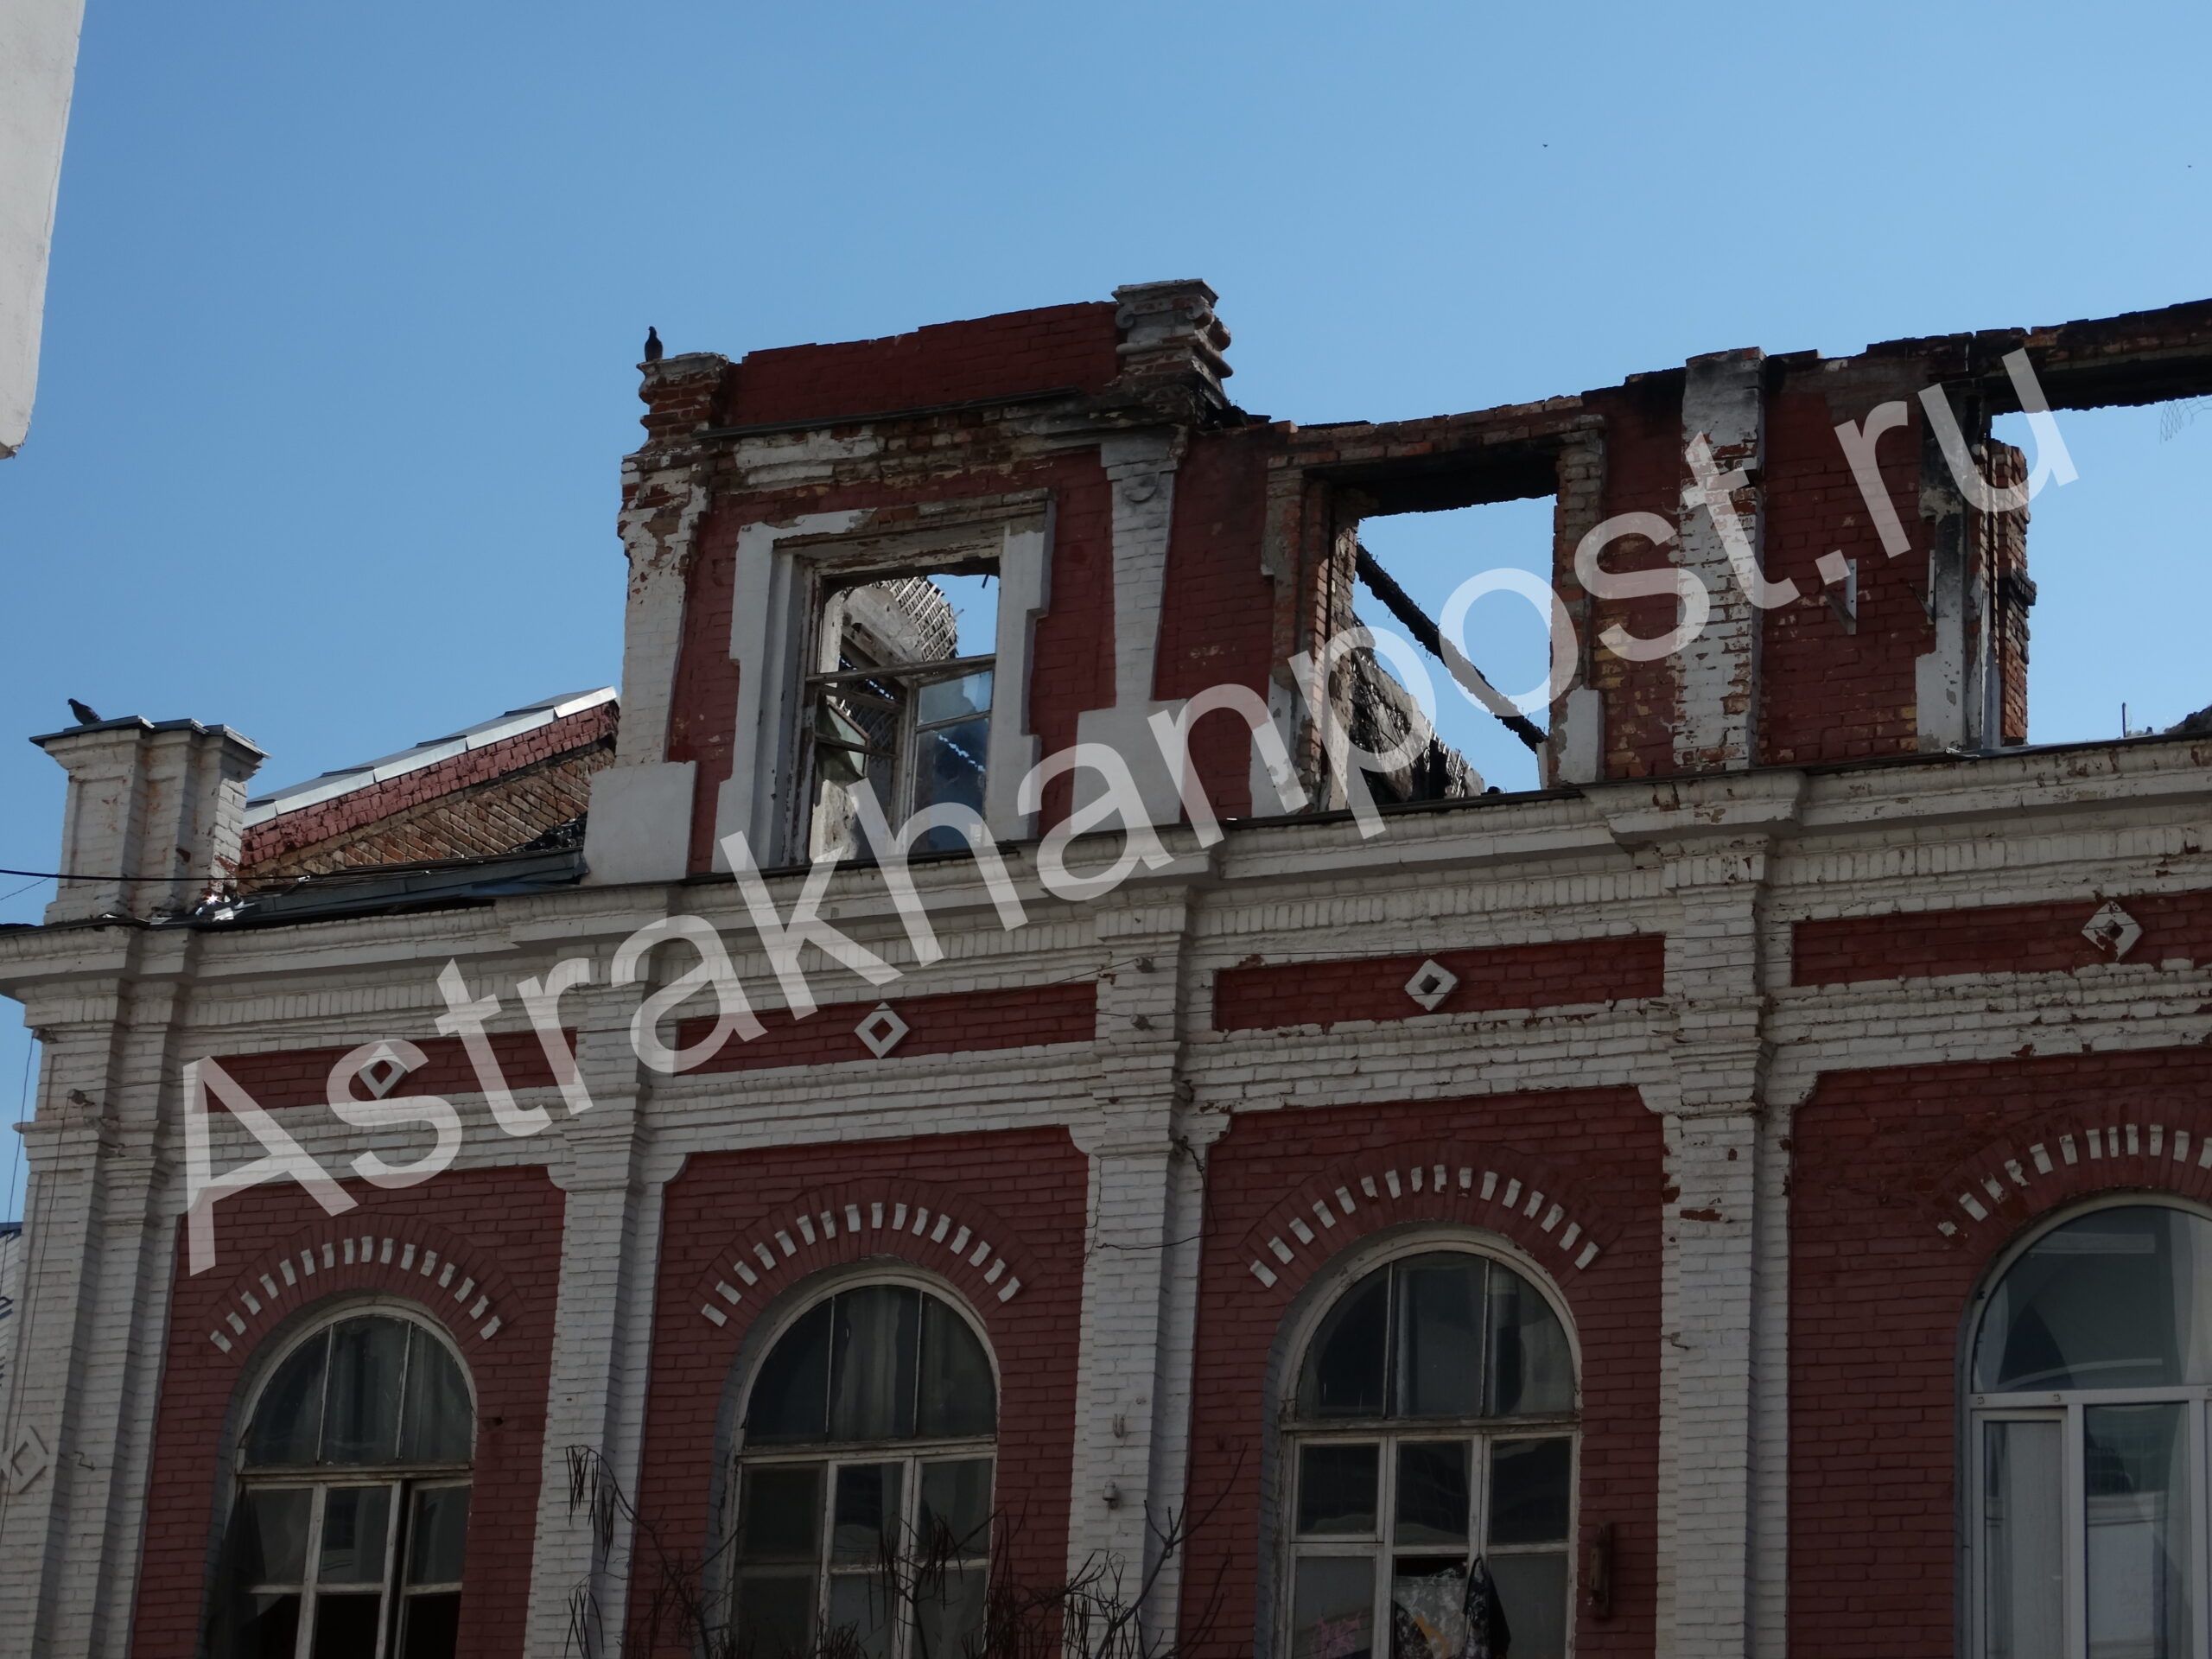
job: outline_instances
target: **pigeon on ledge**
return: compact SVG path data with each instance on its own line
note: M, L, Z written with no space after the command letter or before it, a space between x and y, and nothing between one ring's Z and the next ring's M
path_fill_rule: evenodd
M658 334L656 327L649 326L648 334L644 349L644 359L648 363L655 363L662 360L664 351L663 343Z
M100 722L101 717L96 711L82 702L73 697L67 700L73 716L79 724L92 724Z

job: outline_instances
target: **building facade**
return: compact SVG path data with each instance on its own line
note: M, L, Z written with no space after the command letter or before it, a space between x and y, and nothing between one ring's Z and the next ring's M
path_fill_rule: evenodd
M2212 1168L2211 735L2027 744L2027 483L2064 461L2045 410L2212 391L2212 302L2066 327L1893 342L1845 359L1730 350L1580 396L1417 422L1302 427L1238 410L1211 290L1177 282L886 340L648 362L620 520L630 574L621 696L582 693L249 804L257 750L225 727L113 720L36 739L71 775L60 891L44 925L0 932L0 979L42 1039L0 1516L0 1652L29 1654L945 1653L976 1643L1281 1656L2206 1654ZM1488 793L1351 637L1363 518L1531 497L1554 500L1554 665L1538 791ZM1989 435L2015 410L2037 426L2031 458Z

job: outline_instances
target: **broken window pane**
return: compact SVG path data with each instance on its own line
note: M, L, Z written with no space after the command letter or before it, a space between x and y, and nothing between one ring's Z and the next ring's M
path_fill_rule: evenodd
M981 811L993 694L995 582L988 572L963 570L886 579L837 589L823 602L804 717L813 748L808 851L814 857L855 846L855 791L868 790L894 830L918 810L951 803ZM939 827L913 843L920 851L952 850L966 843L959 831Z

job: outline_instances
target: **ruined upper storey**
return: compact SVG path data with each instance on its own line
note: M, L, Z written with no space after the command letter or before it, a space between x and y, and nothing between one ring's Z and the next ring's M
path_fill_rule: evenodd
M1245 414L1226 393L1228 334L1202 282L1122 288L1113 299L942 325L888 339L724 356L693 353L643 365L645 442L625 464L621 527L631 565L620 753L594 784L589 859L598 880L665 879L724 868L733 835L760 863L796 863L848 840L877 811L895 829L933 804L970 804L1003 840L1060 823L1104 786L1083 766L1034 768L1081 743L1113 748L1154 823L1186 817L1192 786L1221 818L1345 805L1344 766L1329 764L1332 719L1357 748L1389 748L1399 727L1372 671L1338 653L1318 676L1298 666L1351 626L1362 520L1524 497L1554 499L1554 677L1539 759L1548 785L1998 747L2026 741L2026 499L2033 475L2067 464L2046 423L2029 455L1992 439L1995 416L2212 392L2212 302L2089 322L1890 342L1845 359L1726 350L1573 397L1419 421L1302 427ZM1378 798L1452 795L1464 784L1440 758L1397 753L1366 779ZM1186 721L1187 775L1162 758L1153 717ZM1269 774L1274 738L1295 779Z

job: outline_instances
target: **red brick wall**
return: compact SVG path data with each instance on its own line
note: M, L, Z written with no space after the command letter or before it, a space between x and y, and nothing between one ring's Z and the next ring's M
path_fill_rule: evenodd
M1119 372L1115 303L1101 302L1069 304L925 327L911 334L859 341L804 345L751 352L736 365L721 417L725 424L747 425L875 413L1066 387L1096 393Z
M1796 580L1801 600L1763 613L1759 759L1764 765L1837 761L1917 750L1915 659L1933 647L1933 627L1921 605L1927 576L1928 525L1917 511L1922 421L1909 390L1854 373L1850 394L1834 390L1837 376L1816 368L1789 380L1769 401L1766 417L1764 566L1770 581ZM1862 421L1876 404L1900 396L1910 401L1913 420L1881 437L1877 454L1893 505L1914 547L1892 560L1885 552L1834 427L1840 420ZM1832 550L1859 562L1857 632L1848 633L1821 598L1822 581L1814 563Z
M1046 1586L1065 1578L1088 1164L1060 1129L826 1144L696 1155L667 1190L640 1494L645 1514L676 1548L697 1548L708 1535L718 1421L738 1348L753 1323L778 1297L825 1268L876 1255L911 1264L949 1281L982 1319L1001 1371L997 1504L1013 1520L1012 1567L1027 1582ZM795 1217L858 1205L865 1217L875 1202L929 1207L974 1229L1021 1281L1011 1300L999 1300L1007 1281L924 1238L873 1226L801 1241ZM753 1243L772 1240L780 1228L798 1249L731 1306L713 1290L715 1281L741 1282L729 1263ZM700 1312L703 1302L725 1311L719 1325Z
M1679 606L1669 594L1625 601L1591 601L1584 632L1588 644L1589 683L1605 694L1603 776L1611 778L1666 775L1675 771L1673 733L1678 709L1679 658L1632 664L1595 642L1615 624L1641 639L1662 635L1677 626ZM1648 377L1633 386L1587 395L1586 402L1605 421L1604 518L1631 512L1652 512L1674 524L1680 512L1680 489L1686 475L1681 429L1681 372L1673 371ZM1628 538L1605 553L1602 566L1613 574L1659 569L1680 560L1678 542L1659 549L1639 538ZM1574 547L1560 548L1554 587L1572 606L1583 596L1573 565Z
M1214 1028L1230 1030L1409 1018L1427 1012L1451 1013L1606 1001L1663 995L1663 935L1641 935L1437 953L1434 959L1459 978L1435 1010L1423 1010L1403 988L1427 957L1408 956L1241 966L1223 970L1215 977Z
M149 1659L197 1652L219 1522L231 1496L224 1463L226 1424L257 1376L253 1363L290 1319L348 1293L405 1296L441 1322L474 1376L479 1406L474 1480L465 1568L461 1650L474 1656L520 1655L534 1535L564 1201L539 1168L449 1173L403 1192L346 1182L359 1207L334 1219L292 1183L264 1185L222 1201L215 1212L219 1267L198 1278L184 1277L182 1224L162 1379L133 1652ZM276 1261L338 1239L392 1236L461 1264L502 1324L489 1340L435 1280L397 1266L334 1267L282 1286ZM226 1311L246 1314L242 1290L263 1303L241 1337L224 1321ZM272 1300L257 1281L265 1271L281 1287ZM226 1353L209 1339L218 1329L233 1342Z
M1254 1618L1272 1630L1277 1610L1257 1606L1256 1553L1263 1547L1260 1447L1269 1355L1294 1298L1322 1267L1320 1241L1332 1252L1380 1229L1416 1220L1457 1223L1505 1234L1548 1268L1569 1306L1582 1354L1581 1527L1615 1526L1613 1613L1604 1622L1580 1617L1577 1650L1584 1655L1649 1653L1655 1604L1662 1154L1660 1122L1630 1090L1567 1091L1471 1101L1243 1114L1210 1154L1193 1393L1191 1510L1211 1516L1193 1540L1185 1577L1185 1618L1194 1618L1217 1584L1221 1613L1208 1652L1250 1653ZM1360 1206L1288 1263L1264 1257L1277 1282L1264 1286L1251 1271L1252 1243L1287 1227L1293 1207L1344 1182L1359 1194L1358 1174L1440 1164L1493 1169L1543 1186L1602 1249L1583 1270L1540 1222L1449 1183L1440 1199L1433 1190Z
M2171 1155L2177 1127L2200 1147L2212 1130L2212 1092L2200 1047L1829 1074L1796 1115L1793 1134L1790 1287L1790 1652L1799 1659L1880 1659L1953 1651L1959 1348L1972 1294L1993 1260L2031 1221L2089 1192L2122 1189L2171 1191L2212 1203L2212 1172ZM2137 1125L2135 1154L2086 1156L2089 1129ZM2064 1163L2058 1140L2074 1135L2080 1160ZM2044 1146L2053 1173L2039 1174L2031 1147ZM1957 1200L1973 1196L1987 1217L1977 1222ZM2155 1123L2164 1135L2154 1156L2147 1131Z
M309 849L324 856L313 866L319 868L370 861L344 855L338 849L359 833L400 814L578 751L604 752L619 722L619 708L611 701L522 734L268 820L245 830L240 872L254 875L307 866L289 855ZM419 847L393 855L407 859L470 856L482 848L457 841L450 851ZM559 820L548 818L496 850L520 844Z
M325 1104L330 1070L351 1048L332 1047L217 1057L219 1065L264 1109ZM426 1064L396 1082L386 1098L397 1098L421 1095L467 1096L483 1093L483 1087L459 1037L418 1039ZM534 1033L490 1033L491 1046L510 1089L552 1087L555 1080L540 1041ZM356 1084L354 1096L367 1099L365 1089Z
M1170 549L1166 568L1154 695L1160 699L1189 698L1221 683L1243 684L1266 702L1271 670L1274 584L1263 573L1259 551L1263 538L1268 460L1281 448L1281 435L1271 427L1203 435L1194 438L1176 476ZM1217 816L1227 818L1251 813L1249 728L1237 715L1223 713L1207 715L1191 731L1190 747L1197 772ZM1281 809L1263 794L1261 810L1272 815Z
M1086 983L887 999L910 1029L886 1058L887 1063L935 1054L1090 1041L1096 1037L1096 986ZM821 1005L815 1014L801 1021L785 1010L761 1010L764 1033L748 1043L733 1039L694 1071L702 1073L874 1059L874 1056L855 1032L882 998L861 1001ZM679 1022L677 1047L702 1039L715 1022L711 1016Z
M2113 959L2081 932L2104 901L2088 897L2067 900L1799 921L1793 928L1793 984L1825 985L1960 974L2070 971ZM2118 900L2144 931L2126 960L2139 966L2181 957L2194 962L2212 957L2212 892L2128 895Z

